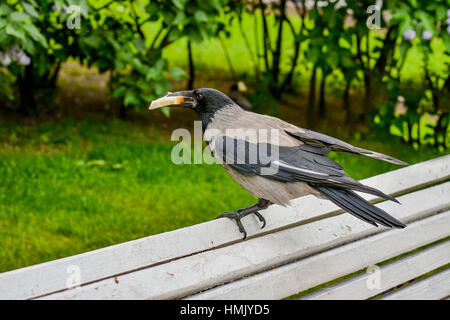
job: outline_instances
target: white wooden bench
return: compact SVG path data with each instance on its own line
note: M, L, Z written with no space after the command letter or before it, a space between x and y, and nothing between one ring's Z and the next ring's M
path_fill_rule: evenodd
M363 180L365 184L378 188L390 195L396 195L402 206L392 202L383 202L376 204L409 226L403 229L376 228L343 212L330 202L307 196L295 200L290 208L274 206L262 212L268 224L261 231L259 222L252 216L244 218L243 222L248 232L248 239L244 241L234 222L227 219L221 219L100 249L93 251L0 274L0 299L260 299L280 299L293 296L305 299L367 299L372 297L386 299L437 299L448 298L450 294L450 180L450 155L410 166ZM364 196L373 201L381 200L371 196Z

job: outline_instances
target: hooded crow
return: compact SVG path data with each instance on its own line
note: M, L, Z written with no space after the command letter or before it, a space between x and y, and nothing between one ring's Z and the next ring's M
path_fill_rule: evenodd
M404 162L383 154L356 147L332 137L293 125L277 118L244 110L223 93L215 89L203 88L195 90L173 92L151 103L150 110L165 106L176 106L193 109L199 116L203 126L204 138L212 154L232 178L251 194L259 199L258 203L236 211L223 213L218 218L225 217L235 220L245 239L247 235L240 219L252 213L262 222L262 229L265 225L265 218L258 212L272 204L287 205L290 200L310 193L320 198L328 199L354 216L375 226L381 225L389 227L404 228L404 224L356 194L355 191L371 194L397 202L395 199L374 188L364 185L348 176L340 165L326 156L330 151L354 153L400 165L407 165Z

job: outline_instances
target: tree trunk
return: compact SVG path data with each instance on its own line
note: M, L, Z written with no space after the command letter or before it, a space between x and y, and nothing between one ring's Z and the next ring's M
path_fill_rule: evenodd
M442 136L443 140L442 144L445 151L447 149L447 145L446 140L447 132L449 125L450 121L449 116L450 118L450 113L448 112L443 112L440 116L434 130L435 147L439 150L439 137Z
M365 91L363 107L363 114L360 115L360 121L363 122L366 120L367 116L371 111L373 109L372 92L373 87L371 74L369 72L365 72L364 77L364 83Z
M389 59L391 59L395 49L395 43L397 39L397 25L389 27L383 43L382 49L379 57L376 63L374 68L375 74L375 78L377 82L381 82L383 77L386 73L386 69Z
M268 72L269 70L269 58L268 53L270 49L270 38L265 15L264 9L265 5L263 4L262 0L260 0L261 15L263 26L263 49L264 57L265 71Z
M259 79L261 71L261 60L259 40L258 27L258 17L255 12L253 15L254 17L254 29L255 45L255 49L256 67L258 71L258 73L255 78L256 81L259 81Z
M56 84L58 77L61 65L61 62L58 62L54 70L52 75L49 80L49 86L51 89L55 89L56 88Z
M282 41L283 29L284 19L285 21L286 0L281 0L280 3L280 20L279 22L277 38L275 50L273 55L272 66L272 79L274 88L278 88L278 82L280 67L281 51Z
M352 120L351 108L350 103L350 96L351 80L347 80L345 89L343 93L342 100L342 109L345 110L345 121L346 123L350 123Z
M120 101L118 101L119 105L119 118L123 120L126 120L128 116L127 109L124 104Z
M188 53L189 73L188 86L187 84L188 90L192 90L194 86L195 76L195 68L192 55L192 47L191 40L188 40L187 45Z
M18 81L20 98L19 111L22 115L27 116L36 115L37 108L34 94L33 77L33 67L31 63L27 67L26 65L24 72L19 74Z
M291 67L281 86L280 91L283 92L292 84L293 75L296 67L297 65L298 58L300 51L300 43L296 43L295 50L292 62Z
M322 70L322 76L319 95L318 109L318 113L320 117L325 117L326 113L326 103L325 99L326 83L327 74Z
M372 73L370 67L370 60L367 61L367 65L364 61L362 57L362 52L361 48L362 42L362 37L356 34L356 41L357 57L360 62L364 80L365 94L363 104L363 113L361 113L359 117L359 121L365 122L367 114L371 111L373 106L372 97ZM367 56L369 59L368 51ZM369 45L366 46L369 48Z
M314 65L312 73L310 80L309 89L309 97L307 111L307 123L309 127L314 127L315 123L315 112L314 108L315 104L316 84L316 77L317 69L316 65Z
M306 13L305 8L304 1L301 1L302 5L302 10L297 2L293 2L296 8L297 13L301 18L301 24L298 33L293 32L294 39L294 43L293 45L295 49L293 59L291 65L291 67L282 84L280 91L283 92L292 84L293 76L298 62L298 58L300 53L300 49L301 43L297 38L302 36L305 25L305 17Z
M222 37L219 34L219 40L221 44L223 50L229 67L229 70L233 79L233 80L237 80L236 74L234 70L230 56L228 50Z
M257 54L255 55L253 51L249 41L242 24L242 19L238 19L239 25L239 29L250 58L254 71L255 79L259 79L259 72Z

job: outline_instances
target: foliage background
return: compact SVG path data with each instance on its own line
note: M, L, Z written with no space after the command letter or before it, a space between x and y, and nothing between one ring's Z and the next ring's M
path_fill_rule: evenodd
M449 120L450 6L447 0L419 1L322 1L150 0L5 0L0 5L0 258L0 272L214 219L220 213L248 205L255 201L216 165L174 165L169 158L174 142L169 140L171 130L180 127L193 128L194 114L181 110L148 113L145 108L151 100L173 90L197 87L215 87L252 106L255 111L279 116L290 122L335 136L362 147L386 153L412 163L446 154L450 137L448 128ZM353 156L333 154L354 178L360 179L394 169L393 165ZM245 82L248 91L235 90L239 81ZM378 18L379 28L371 28Z

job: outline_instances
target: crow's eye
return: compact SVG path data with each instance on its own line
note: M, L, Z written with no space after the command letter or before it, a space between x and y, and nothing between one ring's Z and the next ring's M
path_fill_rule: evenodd
M203 95L201 93L197 93L196 95L196 99L199 100L203 99Z

